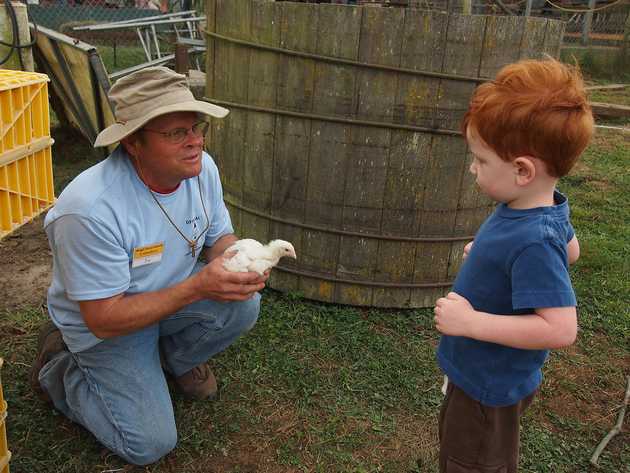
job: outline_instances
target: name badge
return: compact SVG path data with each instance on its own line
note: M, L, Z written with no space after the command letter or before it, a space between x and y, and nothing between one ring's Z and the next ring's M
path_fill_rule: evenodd
M134 268L154 263L161 261L164 249L164 243L160 242L145 246L134 248L133 252L132 263L132 268Z

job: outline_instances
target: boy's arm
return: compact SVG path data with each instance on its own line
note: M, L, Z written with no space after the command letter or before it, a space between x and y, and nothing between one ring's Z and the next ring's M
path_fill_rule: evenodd
M465 298L451 291L445 298L439 298L434 309L436 328L443 334L457 336L463 336L482 341L490 342L521 349L553 349L568 346L574 343L577 333L577 317L575 307L560 307L536 309L535 314L519 315L497 315L476 311Z
M574 235L567 245L568 262L571 264L575 263L578 259L580 255L580 248L578 240Z

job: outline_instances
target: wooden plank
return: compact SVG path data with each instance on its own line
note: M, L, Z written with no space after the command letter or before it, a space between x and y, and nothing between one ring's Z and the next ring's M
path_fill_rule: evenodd
M383 203L383 215L380 226L380 232L385 235L391 235L411 237L417 236L419 231L419 222L416 217L418 210L423 207L425 182L431 153L431 134L427 133L397 132L392 136Z
M37 41L34 51L40 67L49 75L52 82L51 97L58 117L63 123L70 124L80 130L91 142L95 139L98 132L114 122L109 103L104 92L109 89L108 77L98 53L94 47L44 27L39 27L33 31Z
M394 131L392 136L380 234L414 237L418 235L417 210L422 207L426 170L430 154L431 134ZM405 16L401 57L401 68L440 72L442 67L446 41L448 14L409 9ZM433 126L439 83L439 79L399 74L394 121L418 126ZM417 244L383 240L379 242L375 279L380 281L413 283ZM377 306L403 307L410 304L412 289L374 288L373 304Z
M302 222L304 218L306 196L309 148L310 140L309 134L311 126L309 121L287 117L278 117L275 152L273 168L274 183L271 214L287 219Z
M412 292L411 299L410 303L411 307L433 307L438 298L445 296L451 289L451 285L446 287L428 288L418 289Z
M272 214L272 194L274 175L274 153L276 134L276 115L269 113L260 113L249 111L243 173L244 187L244 202L248 206L266 214ZM266 107L275 108L277 65L277 54L259 49L251 49L248 79L248 104ZM280 31L279 24L280 12L275 3L256 0L251 2L250 7L247 12L250 16L249 30L238 33L241 38L259 44L277 47L280 41ZM264 241L277 237L272 234L272 222L263 224L258 217L251 220L258 223L252 231Z
M312 110L315 64L314 60L287 55L282 55L279 60L280 64L278 79L277 104L280 109L302 112L308 112ZM319 5L291 3L282 3L281 36L280 44L281 48L303 52L314 53L317 47L317 35L319 20Z
M358 49L361 21L361 9L338 5L327 5L321 4L319 8L319 27L317 45L317 54L328 57L334 57L351 60L356 60L358 56ZM318 114L349 117L353 116L357 108L356 81L356 68L350 66L336 65L324 62L317 62L315 68L313 112Z
M383 204L383 215L381 221L380 235L386 235L414 237L418 235L418 220L416 216L418 209L422 208L425 183L426 168L428 164L430 153L431 135L427 133L395 132L392 137ZM375 280L389 282L413 282L416 244L382 240L379 244ZM378 306L403 307L409 304L412 289L374 288L373 304Z
M522 59L539 59L542 57L541 52L544 43L547 20L543 18L533 17L528 17L524 19L524 29L523 38L521 44L519 58Z
M274 168L273 162L274 148L274 116L268 113L248 111L245 143L241 173L243 196L243 205L268 215L271 210L271 199L273 172ZM250 236L256 239L267 240L270 236L268 224L261 228L262 222L257 222L256 229L256 236ZM252 220L258 221L258 217Z
M209 131L206 137L205 144L205 149L213 158L218 167L222 180L224 175L222 159L224 155L225 125L224 119L219 119L211 118ZM208 35L206 36L205 71L205 90L204 97L216 97L216 92L214 87L215 81L215 74L220 73L215 66L216 57L215 52L215 44L216 40ZM216 32L216 4L217 0L206 0L205 4L206 24L207 31ZM240 212L229 209L232 222L236 229L240 224Z
M626 87L630 87L630 84L608 84L606 85L594 85L585 87L585 89L590 91L603 90L612 90L610 91L622 90L626 88Z
M508 64L518 61L520 52L520 48L523 37L524 29L525 24L522 17L516 16L489 16L486 21L486 27L485 32L479 72L479 77L493 78L500 69Z
M308 164L305 199L307 203L304 210L304 219L306 223L338 230L342 228L342 222L346 173L346 167L350 145L350 133L348 129L333 123L313 121L308 157ZM335 276L337 268L337 258L339 251L339 235L329 233L305 231L303 242L304 257L302 261L302 267L310 271L324 273Z
M215 13L217 30L223 34L230 37L247 41L250 37L251 17L252 0L217 0L217 8Z
M80 98L81 104L87 114L90 123L87 128L98 132L99 128L97 114L96 99L91 79L89 57L84 51L76 49L69 45L58 42L59 47L68 65L70 76L67 91L73 86L76 90ZM80 123L80 129L86 130L86 123Z
M275 127L275 115L266 112L246 111L246 130L241 175L243 190L243 205L265 215L271 214L271 197L273 184ZM235 7L234 15L239 18L232 22L233 28L231 35L245 41L277 46L279 42L279 27L274 21L275 5L251 0L240 0L232 3ZM275 108L275 66L269 53L253 48L241 48L241 52L247 54L249 58L246 73L243 78L247 92L245 104L250 105L262 105ZM271 239L271 222L267 217L244 213L242 220L244 236L266 242ZM243 136L235 138L243 140Z
M276 104L276 90L279 58L278 53L256 49L252 51L250 59L248 89L249 104L262 107L275 108ZM280 26L281 10L276 2L256 0L252 2L251 17L250 40L257 44L278 47L280 43Z
M413 283L416 243L395 241L393 242L382 241L379 242L376 268L374 272L374 280L392 283ZM376 287L374 289L372 305L378 307L405 307L410 305L411 292L411 288L382 288Z
M107 127L114 123L115 123L115 118L108 99L107 95L101 86L98 89L99 95L97 99L100 101L100 108L102 112L103 122L103 126ZM116 145L115 144L108 147L109 152L113 151Z
M248 85L249 57L250 52L248 48L226 41L215 41L215 69L214 78L215 98L238 103L246 103L247 99ZM240 38L247 35L249 29L249 0L216 0L216 33L231 37Z
M213 137L219 135L217 153L222 152L218 159L221 164L222 180L225 197L237 204L244 204L243 181L243 172L245 157L247 150L244 137L247 136L247 114L245 110L233 107L228 116L222 120L213 120ZM215 41L214 78L214 91L213 98L240 103L247 103L247 82L249 58L248 50L227 42ZM238 27L246 28L241 19L243 1L216 0L215 15L216 32L228 36L239 36ZM247 223L249 215L237 211L231 214L236 230L241 236L245 236L249 230Z
M327 302L336 302L334 298L335 283L316 278L302 276L300 279L300 292L307 298Z
M187 74L190 66L188 55L188 46L181 43L176 43L175 48L175 72L182 74Z
M97 106L96 104L98 97L95 96L90 71L91 67L88 56L84 51L76 49L69 45L64 44L60 44L60 48L67 61L74 85L81 98L90 121L94 130L99 130L99 118L97 115Z
M241 210L234 206L228 203L226 203L227 208L231 219L234 230L236 235L242 235L240 230L241 226L242 216L244 212L241 212Z
M350 140L350 127L341 124L313 121L310 133L310 153L301 155L309 158L296 160L307 165L304 169L308 177L303 188L306 192L307 207L302 215L307 223L340 229L342 224L343 194L347 154ZM360 29L360 9L331 5L318 5L319 18L315 52L321 55L356 60L358 56L358 41ZM313 101L312 108L314 113L335 116L350 116L356 109L356 76L354 68L317 62L313 70ZM303 267L308 270L334 276L336 272L340 238L338 234L306 231L303 236L303 242L305 258ZM301 278L300 289L304 294L323 294L326 300L333 300L335 284L311 278ZM296 191L300 183L296 182Z
M463 174L467 169L466 145L462 137L456 136L443 136L438 139L433 138L430 163L427 169L427 174L424 198L423 213L419 231L426 236L439 235L452 236L455 220L455 214L460 198L461 183Z
M486 20L486 16L478 16L451 14L449 19L446 48L442 70L446 73L477 77L483 45L483 35ZM471 95L476 85L475 83L445 79L441 81L437 103L436 126L447 129L458 130Z
M440 237L453 235L462 177L465 164L465 143L461 137L442 136L433 138L430 162L426 174L423 208L419 212L419 234L423 236L431 236ZM414 277L414 283L436 283L448 280L448 268L453 242L422 242L417 244ZM414 306L426 303L426 297L440 293L440 289L432 290L413 291L411 301Z
M590 102L591 107L594 115L601 117L630 117L630 106L598 102Z
M303 221L306 196L306 180L308 161L310 121L277 116L273 170L273 181L271 214L289 220L299 222ZM286 225L278 223L271 223L272 238L279 238L292 242L295 248L297 256L297 261L282 261L283 266L297 268L301 267L303 259L302 229L293 225ZM268 284L275 289L286 291L299 290L299 277L291 274L279 271L275 274L273 280Z
M462 177L466 163L465 152L465 142L461 136L434 135L432 140L431 157L426 173L423 207L418 213L419 227L419 234L425 236L453 236ZM450 14L442 72L478 77L484 43L484 36L486 17L465 15ZM453 244L449 242L423 242L417 244L414 274L414 283L436 283L448 280L448 267ZM476 84L458 81L443 80L440 86L436 124L440 127L455 130L459 129L462 118ZM412 291L411 302L412 306L421 306L432 305L437 297L444 293L447 288Z
M243 204L242 170L245 150L244 141L242 138L245 134L246 112L242 110L234 108L227 117L222 120L214 120L213 124L216 130L215 135L216 139L211 145L216 154L215 159L220 169L222 182L225 196L238 204Z
M402 27L405 13L405 9L393 9L367 8L362 9L363 16L360 39L359 61L366 63L386 65L400 67L402 44ZM359 77L358 88L359 99L357 114L357 118L376 121L392 122L397 83L391 82L397 77L390 72L361 68L358 72Z
M547 27L545 33L545 38L542 53L543 57L546 54L554 58L558 59L560 55L560 50L565 29L565 22L557 20L547 20Z
M345 183L343 225L344 230L373 233L380 232L382 214L388 163L390 140L390 133L382 130L372 130L362 127L356 127L352 130L351 139L351 152L348 156L347 167L347 177Z
M306 190L310 137L312 125L311 120L282 116L278 115L275 120L276 142L274 153L271 213L281 218L300 222L304 221ZM276 5L276 9L261 16L261 21L273 21L275 29L261 38L265 43L296 51L314 52L317 41L318 12L315 5L291 5L282 3ZM276 54L271 60L276 71L273 87L273 95L266 99L280 109L308 112L312 110L314 61ZM277 223L272 223L272 236L293 242L298 257L297 261L282 262L283 265L297 269L302 268L305 262L309 261L309 250L304 249L304 231L299 227ZM300 277L278 271L271 283L272 287L284 291L300 289ZM301 83L305 83L306 87L301 87Z
M214 82L214 77L217 72L215 69L215 44L216 40L206 34L205 72L206 70L206 96L211 97L215 97ZM206 28L208 32L216 32L216 4L217 0L206 0L205 6L206 22ZM211 129L211 136L214 137L214 133Z
M401 67L423 71L440 72L442 67L443 58L446 42L448 15L441 12L410 9L406 11L403 36L403 44L401 54ZM420 126L433 126L435 115L435 107L440 81L435 78L400 74L398 78L398 87L395 104L394 115L394 122Z
M348 157L344 196L343 229L352 231L378 233L380 229L391 134L389 129L369 129L365 127L353 127L352 132L351 151ZM360 36L359 61L366 63L400 66L402 43L402 27L405 16L405 9L382 9L362 8L363 15ZM363 69L358 72L358 117L369 120L392 122L398 77L390 72ZM375 273L379 241L374 239L342 236L337 272L340 278L372 281ZM371 305L374 289L370 286L356 286L341 284L337 287L336 298L339 302L360 305Z
M600 33L592 32L588 35L590 40L597 40L611 42L620 42L624 41L624 35L621 33L613 34L615 33ZM576 32L565 32L563 36L570 38L574 38L581 39L584 34L580 31Z

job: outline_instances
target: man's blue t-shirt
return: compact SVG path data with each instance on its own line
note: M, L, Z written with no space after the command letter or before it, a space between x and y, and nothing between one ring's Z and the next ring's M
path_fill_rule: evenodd
M501 203L479 229L470 252L457 276L453 290L468 300L475 310L501 315L532 314L536 308L576 306L576 301L568 270L567 244L575 235L569 220L569 206L565 196L555 191L553 206L528 209L512 209ZM512 405L534 392L542 380L541 368L548 354L548 350L524 350L464 337L442 335L437 354L440 366L451 382L482 404L494 407Z
M48 292L48 310L53 321L60 329L71 352L81 352L101 342L87 327L80 312L78 301L108 298L121 293L134 294L162 289L182 281L191 275L197 266L189 245L169 221L137 174L126 152L120 145L107 159L83 172L68 185L46 216L44 224L53 255L53 271L52 282ZM171 194L154 194L174 223L188 239L198 238L197 250L211 245L222 236L233 232L231 221L223 200L222 189L216 164L203 152L200 178L185 179ZM209 225L205 232L207 214Z

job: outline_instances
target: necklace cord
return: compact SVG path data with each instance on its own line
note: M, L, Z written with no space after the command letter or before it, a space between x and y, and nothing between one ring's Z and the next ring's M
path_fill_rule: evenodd
M195 239L190 239L184 235L184 234L174 222L166 210L160 203L155 194L150 188L144 179L139 160L134 156L137 165L137 169L140 179L146 187L151 196L169 222L187 243L191 249L192 257L194 258L198 240L206 231L209 227L209 218L206 209L202 193L200 179L199 175L197 175L197 181L199 194L206 221L206 224L204 228Z

